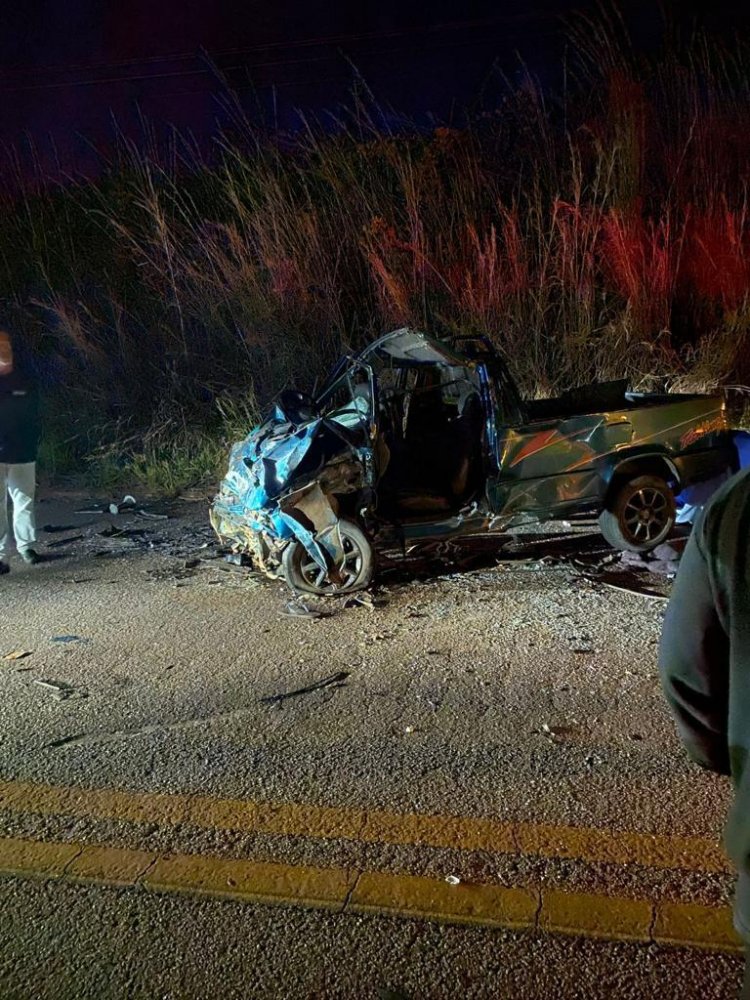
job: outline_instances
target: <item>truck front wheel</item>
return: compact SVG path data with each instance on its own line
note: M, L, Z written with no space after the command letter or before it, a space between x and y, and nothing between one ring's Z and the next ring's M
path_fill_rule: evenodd
M294 591L323 595L332 595L362 590L370 584L374 573L375 559L373 548L365 532L356 523L342 518L339 523L344 552L344 562L341 568L342 580L338 585L329 581L326 573L298 541L292 540L282 554L282 568L287 582Z
M617 549L643 553L652 550L668 538L675 523L675 498L667 482L658 476L645 475L624 482L612 492L599 519L600 530L608 543Z

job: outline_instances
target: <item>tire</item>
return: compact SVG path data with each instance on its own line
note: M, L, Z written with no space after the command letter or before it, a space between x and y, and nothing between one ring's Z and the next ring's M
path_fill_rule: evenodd
M607 542L615 549L644 553L655 548L669 537L675 522L676 511L674 495L666 481L658 476L644 475L622 483L612 494L599 518L600 530Z
M335 595L362 590L369 585L373 577L375 565L374 551L366 533L355 523L345 519L340 519L339 526L346 554L344 569L345 580L343 584L337 586L326 579L318 566L301 543L293 540L285 549L282 556L282 569L288 585L295 591L323 595Z

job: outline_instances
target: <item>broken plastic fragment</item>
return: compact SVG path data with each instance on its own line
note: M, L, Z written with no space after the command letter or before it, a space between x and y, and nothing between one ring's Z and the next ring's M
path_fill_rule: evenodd
M445 879L446 882L451 885L460 885L461 879L454 875L448 875Z

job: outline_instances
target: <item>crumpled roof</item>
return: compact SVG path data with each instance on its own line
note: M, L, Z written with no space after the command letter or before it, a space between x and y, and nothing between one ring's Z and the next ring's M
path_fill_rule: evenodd
M382 337L366 348L359 356L360 360L367 362L373 355L384 359L413 365L430 364L444 364L452 366L465 366L470 363L468 359L445 344L433 339L418 331L408 328L401 328Z

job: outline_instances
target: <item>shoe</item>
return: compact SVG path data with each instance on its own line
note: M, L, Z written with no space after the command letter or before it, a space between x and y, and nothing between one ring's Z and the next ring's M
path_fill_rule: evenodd
M33 565L38 564L41 560L41 558L37 552L32 548L28 548L20 553L21 557L26 564Z
M4 561L0 560L0 575L6 574L10 572L10 566Z

